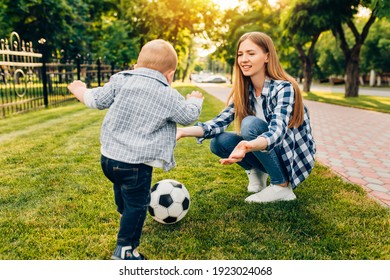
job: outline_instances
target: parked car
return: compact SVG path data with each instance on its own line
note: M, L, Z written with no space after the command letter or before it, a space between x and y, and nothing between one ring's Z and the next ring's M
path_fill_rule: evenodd
M227 81L227 79L225 77L221 76L211 76L206 78L201 81L203 83L226 83Z

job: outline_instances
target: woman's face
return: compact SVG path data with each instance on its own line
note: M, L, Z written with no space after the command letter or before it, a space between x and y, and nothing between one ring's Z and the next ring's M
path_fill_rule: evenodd
M268 53L265 53L262 48L261 48L249 39L245 39L239 46L237 54L237 61L240 68L244 76L252 77L261 74L265 74L265 68L264 66L267 61L268 63Z

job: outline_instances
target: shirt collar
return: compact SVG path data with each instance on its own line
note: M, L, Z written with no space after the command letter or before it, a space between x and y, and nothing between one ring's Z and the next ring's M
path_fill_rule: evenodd
M137 68L133 70L130 70L129 73L133 75L138 75L147 77L155 79L159 81L164 84L164 85L169 86L169 84L165 76L160 72L159 71L148 68L143 68L143 67L141 68Z
M263 87L261 94L261 95L268 96L270 91L270 87L271 79L267 76L266 76ZM249 91L255 98L255 93L254 88L252 84L253 83L250 83L249 87Z

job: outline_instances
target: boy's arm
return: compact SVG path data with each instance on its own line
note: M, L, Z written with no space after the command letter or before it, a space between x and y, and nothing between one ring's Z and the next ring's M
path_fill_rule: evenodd
M68 88L75 96L79 101L83 103L88 107L93 109L97 109L97 105L93 96L92 91L92 90L87 88L85 83L82 82L78 80L76 80L69 85Z
M197 91L193 91L192 93L187 95L187 101L178 93L180 99L176 106L177 106L174 111L174 115L172 117L172 121L182 125L188 125L194 122L199 118L201 111L204 97L201 93Z

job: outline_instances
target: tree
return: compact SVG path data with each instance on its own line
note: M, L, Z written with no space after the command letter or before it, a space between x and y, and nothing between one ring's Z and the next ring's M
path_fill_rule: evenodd
M345 77L345 97L358 97L359 81L359 74L360 55L361 49L369 33L371 27L378 17L388 16L389 8L389 2L384 0L346 0L342 1L336 1L333 3L334 15L333 25L331 29L336 39L337 39L345 57ZM359 7L367 7L371 12L360 32L356 25L356 17ZM353 35L353 42L348 42L346 35L346 29L349 29Z
M343 76L345 72L345 60L343 54L330 30L322 33L321 37L316 45L316 53L318 57L317 59L316 68L314 72L314 77L321 80L326 79L333 75L339 76Z
M369 73L371 69L379 73L390 73L390 22L383 18L375 23L372 27L371 30L361 51L361 68L363 73Z
M273 10L267 1L247 0L247 7L237 7L226 11L221 25L218 30L211 39L218 43L218 48L216 52L212 54L213 57L223 59L227 62L230 67L231 71L233 71L233 67L235 62L237 43L240 37L245 33L253 31L262 31L268 34L273 38L277 38L280 30L278 27L279 14L279 10Z
M122 20L128 21L132 29L131 36L139 38L139 48L141 48L147 41L158 38L167 40L172 43L178 53L178 58L180 62L185 62L179 64L177 74L184 79L187 74L190 67L189 63L193 61L191 57L193 53L192 47L193 43L192 41L195 36L207 37L214 27L214 21L218 19L218 12L214 4L211 0L155 0L151 1L147 0L134 0L132 1L121 1L120 5L122 12Z
M313 70L315 63L314 59L315 57L315 46L322 32L330 28L330 23L331 19L329 11L329 4L324 1L318 0L296 0L289 8L286 15L285 14L282 24L284 31L284 37L289 38L292 43L296 48L299 54L299 57L303 67L303 91L309 92L311 86L313 74Z
M17 32L24 41L32 41L33 45L37 45L37 42L41 37L46 39L49 51L55 50L61 43L65 39L67 35L72 33L71 22L74 14L70 6L64 0L60 1L47 0L37 1L5 0L6 11L2 11L6 16L12 30Z

